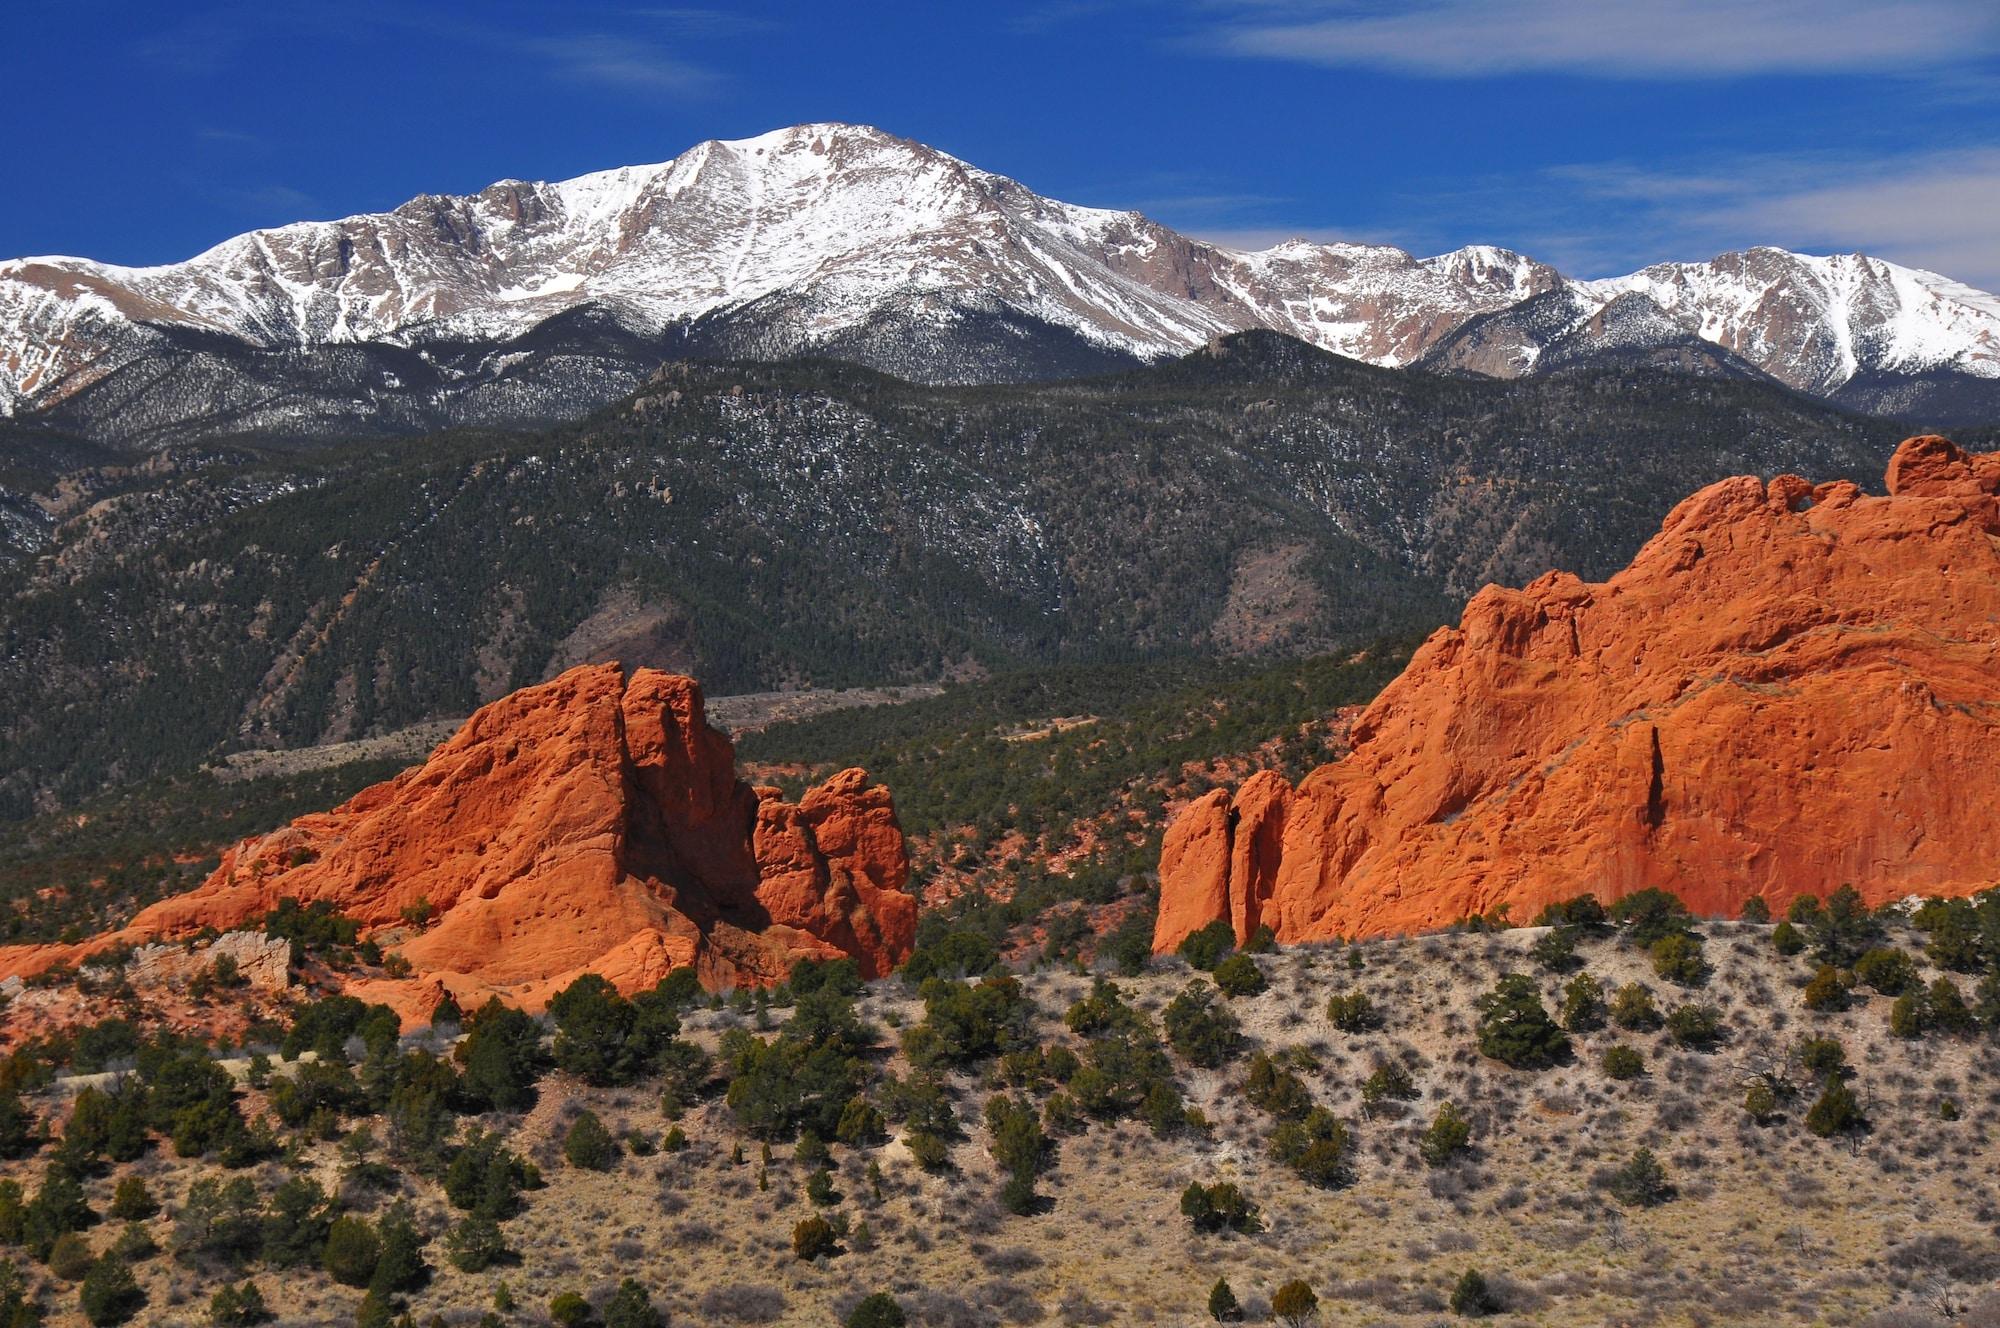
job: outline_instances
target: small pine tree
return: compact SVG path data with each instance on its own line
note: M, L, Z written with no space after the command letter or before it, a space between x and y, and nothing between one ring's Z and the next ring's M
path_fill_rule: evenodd
M158 1206L143 1178L134 1175L121 1178L117 1183L109 1210L112 1217L119 1220L134 1221L145 1220L158 1212Z
M899 1303L886 1293L875 1292L862 1299L849 1313L844 1322L844 1328L905 1328L906 1316Z
M1762 895L1753 895L1744 902L1739 912L1739 919L1745 923L1768 924L1772 916L1768 903Z
M564 1156L571 1166L586 1170L605 1171L610 1169L616 1157L617 1146L609 1132L595 1113L587 1110L579 1115L570 1127L564 1142Z
M1662 1018L1649 990L1641 984L1635 982L1624 985L1615 993L1610 1006L1610 1016L1613 1023L1620 1028L1630 1031L1649 1031L1660 1026Z
M616 1291L606 1303L603 1314L604 1328L665 1328L666 1319L654 1305L645 1289L630 1277L621 1281Z
M1222 960L1214 968L1211 976L1217 988L1231 998L1254 996L1267 990L1267 981L1254 959L1242 953L1237 953Z
M1614 1044L1606 1049L1602 1059L1602 1068L1607 1077L1619 1081L1629 1080L1641 1076L1645 1071L1644 1059L1639 1050L1624 1044Z
M589 1301L575 1291L565 1291L552 1298L549 1309L549 1318L560 1328L583 1328L594 1321L595 1315Z
M1627 1163L1612 1173L1608 1187L1614 1198L1629 1206L1651 1207L1672 1198L1674 1191L1663 1166L1649 1148L1640 1147Z
M1453 1103L1447 1102L1441 1105L1434 1119L1420 1139L1419 1152L1423 1161L1433 1167L1445 1166L1470 1149L1471 1125Z
M1772 944L1777 953L1785 957L1793 957L1803 952L1807 943L1805 937L1794 923L1788 920L1779 922L1772 930L1771 939Z
M1219 1277L1208 1295L1207 1308L1210 1318L1216 1322L1239 1322L1243 1317L1243 1311L1227 1280Z
M1823 1084L1822 1092L1809 1109L1805 1119L1806 1128L1816 1136L1827 1138L1858 1133L1865 1128L1865 1118L1858 1100L1844 1078L1838 1074L1829 1074Z
M1564 987L1558 1014L1559 1021L1565 1030L1572 1033L1587 1033L1602 1026L1606 1014L1603 987L1599 980L1588 973L1578 973Z
M1480 1271L1468 1269L1455 1285L1450 1297L1449 1306L1454 1313L1462 1317L1479 1318L1496 1312L1502 1307Z
M83 1277L79 1297L84 1317L96 1328L106 1328L126 1322L146 1303L146 1297L128 1265L123 1261L107 1256L93 1261Z
M1301 1328L1318 1316L1318 1298L1307 1283L1301 1279L1294 1279L1279 1287L1272 1297L1271 1309L1274 1316L1289 1328Z
M1476 1001L1480 1016L1478 1042L1481 1053L1517 1069L1543 1068L1554 1064L1569 1052L1569 1039L1550 1017L1531 978L1516 974L1504 974L1493 990Z
M214 1328L245 1328L268 1321L272 1316L258 1286L253 1282L246 1281L240 1285L222 1285L211 1297L209 1308L209 1319Z
M802 1261L810 1261L824 1257L830 1257L839 1253L838 1236L832 1224L822 1217L815 1216L804 1219L795 1225L792 1242L795 1256Z
M383 1247L376 1232L365 1219L349 1214L335 1220L329 1228L322 1254L322 1265L335 1280L349 1286L362 1287L371 1283Z

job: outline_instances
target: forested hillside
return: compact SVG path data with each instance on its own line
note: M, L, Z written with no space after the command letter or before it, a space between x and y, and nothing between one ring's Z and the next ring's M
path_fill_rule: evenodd
M1873 481L1900 427L1841 414L1767 384L1602 369L1501 384L1370 369L1271 334L1245 334L1168 365L1100 379L1038 387L928 388L835 364L674 366L635 399L576 424L525 434L458 434L300 456L199 448L139 462L47 460L0 476L13 556L0 584L0 812L13 818L242 747L321 743L450 715L583 660L611 658L696 672L713 692L936 679L1032 664L1314 652L1445 619L1483 581L1521 582L1555 565L1598 576L1624 561L1687 492L1726 473L1787 471Z

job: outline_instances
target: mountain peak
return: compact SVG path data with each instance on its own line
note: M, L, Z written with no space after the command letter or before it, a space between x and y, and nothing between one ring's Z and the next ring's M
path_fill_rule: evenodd
M501 180L470 196L424 194L390 211L248 232L182 263L131 269L59 257L0 264L0 414L37 415L108 441L159 438L161 428L199 430L205 394L175 393L145 368L198 343L205 364L242 402L226 411L235 429L307 429L313 411L378 414L413 377L431 379L430 423L525 421L601 404L672 354L837 355L933 382L1061 375L1180 355L1225 332L1268 327L1346 357L1393 368L1418 362L1467 325L1563 290L1574 310L1554 333L1570 337L1616 297L1638 292L1688 332L1797 388L1835 397L1856 381L2000 380L2000 300L1942 278L1864 257L1814 258L1766 247L1584 283L1506 247L1476 244L1421 260L1394 246L1296 239L1250 253L1189 240L1137 213L1066 204L878 126L812 121L738 139L705 141L665 162L599 171L556 182ZM309 409L290 402L330 390L306 360L336 346L363 354L373 386ZM1489 371L1540 372L1532 328L1477 362ZM297 382L267 383L243 362L268 351L302 352ZM72 404L127 371L144 407L105 387L105 407ZM473 396L494 404L464 411L449 403Z

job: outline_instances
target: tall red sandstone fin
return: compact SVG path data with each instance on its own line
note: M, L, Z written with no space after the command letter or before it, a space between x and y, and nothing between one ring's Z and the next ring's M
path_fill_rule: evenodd
M1190 805L1168 829L1162 855L1159 949L1216 918L1239 925L1251 908L1285 940L1426 930L1505 904L1517 921L1588 889L1608 898L1653 885L1677 891L1700 913L1734 915L1752 894L1775 905L1851 881L1872 904L1922 893L1964 894L1991 887L2000 868L2000 821L1961 813L2000 799L2000 559L2000 454L1968 455L1943 438L1904 442L1889 464L1888 497L1870 497L1848 482L1724 479L1679 503L1628 567L1599 586L1554 573L1519 591L1488 587L1470 601L1459 628L1438 631L1352 726L1350 755L1314 772L1284 799L1277 853L1244 847L1241 808L1270 802L1247 784L1234 813L1218 790Z
M630 679L613 663L582 667L484 706L422 766L362 792L345 805L235 846L201 887L144 909L125 930L77 946L0 948L0 974L36 972L117 942L174 937L257 922L283 898L323 902L375 929L416 971L404 984L373 978L356 985L418 1022L447 990L467 1006L493 995L534 1010L582 972L601 973L626 992L652 986L674 968L691 966L713 986L781 981L796 958L853 954L870 977L891 971L914 944L916 902L907 892L908 863L889 793L857 770L835 776L794 806L753 790L734 773L732 744L706 723L701 689L692 679L641 669ZM428 924L412 935L405 914L427 904Z
M1229 791L1217 787L1193 801L1170 823L1163 837L1160 869L1161 893L1154 938L1155 952L1170 953L1190 934L1214 920L1230 918L1230 892L1232 816Z

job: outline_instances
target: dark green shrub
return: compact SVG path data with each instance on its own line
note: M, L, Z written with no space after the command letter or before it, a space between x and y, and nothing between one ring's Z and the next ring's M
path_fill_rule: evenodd
M1569 1039L1544 1008L1533 980L1520 974L1503 974L1493 991L1480 997L1475 1004L1479 1012L1478 1043L1481 1053L1517 1069L1537 1069L1555 1064L1569 1053Z
M1331 1023L1342 1032L1359 1033L1380 1026L1380 1018L1368 996L1363 992L1335 994L1329 1001L1327 1013Z
M246 1281L238 1285L224 1284L215 1291L209 1302L209 1322L216 1328L245 1328L266 1322L273 1317L258 1286L254 1282Z
M507 1260L509 1254L504 1235L498 1223L489 1218L470 1214L453 1226L444 1239L446 1258L455 1268L468 1273L476 1273Z
M1238 952L1221 960L1213 968L1212 977L1217 988L1231 998L1253 996L1266 990L1267 982L1255 961L1247 955Z
M1951 1036L1965 1036L1977 1031L1978 1021L1956 984L1948 977L1940 976L1929 987L1926 994L1930 1023L1937 1030Z
M1442 1103L1431 1124L1426 1128L1419 1141L1419 1155L1428 1166L1437 1167L1447 1165L1469 1151L1472 1131L1470 1123L1453 1103Z
M317 1182L305 1177L292 1177L281 1184L273 1194L262 1224L261 1249L263 1260L275 1267L292 1267L317 1262L326 1244L331 1217L327 1210L327 1196Z
M1541 967L1551 973L1565 973L1577 967L1581 962L1577 956L1576 930L1568 926L1556 926L1551 928L1530 947L1529 956Z
M642 1286L630 1278L624 1278L606 1303L603 1314L604 1328L666 1328L666 1318L653 1304L649 1295Z
M921 988L926 1010L926 1019L903 1036L904 1052L918 1068L964 1067L1032 1043L1031 1026L1035 1010L1019 980L1008 973L987 978L975 984L938 978L927 980Z
M1746 899L1739 911L1739 920L1746 923L1759 924L1768 924L1772 916L1768 903L1762 895L1754 895Z
M1722 1011L1713 1005L1689 1003L1677 1006L1668 1014L1666 1024L1669 1034L1678 1045L1697 1050L1710 1050L1725 1038Z
M1628 1206L1650 1207L1666 1201L1673 1196L1674 1191L1663 1166L1649 1149L1641 1146L1626 1163L1611 1174L1607 1187L1615 1199Z
M1802 1068L1817 1080L1830 1075L1845 1075L1847 1068L1844 1046L1836 1039L1828 1037L1807 1037L1800 1042L1796 1055Z
M66 1282L78 1282L85 1276L95 1258L89 1244L78 1232L65 1232L54 1241L44 1261L52 1275Z
M142 1220L152 1217L160 1210L144 1180L139 1175L123 1176L117 1183L109 1210L110 1216L120 1220Z
M1606 1010L1602 985L1596 978L1587 973L1578 973L1564 987L1557 1017L1563 1028L1570 1033L1586 1033L1602 1026L1606 1015Z
M607 1171L614 1165L618 1150L616 1142L596 1114L586 1109L575 1119L565 1137L563 1148L565 1158L571 1166L586 1170Z
M1208 1295L1207 1310L1212 1322L1240 1322L1243 1317L1243 1311L1227 1280L1219 1277Z
M532 1017L492 999L471 1016L454 1054L463 1068L463 1090L474 1102L487 1108L506 1111L525 1110L536 1101L535 1082L546 1062L541 1047L541 1028Z
M1219 962L1235 948L1235 933L1228 922L1217 919L1185 937L1176 949L1176 954L1194 968L1206 971L1213 970Z
M1893 997L1902 995L1912 990L1918 983L1917 966L1907 953L1896 948L1878 947L1867 951L1855 962L1853 973L1855 983L1872 988L1881 994Z
M1384 1061L1377 1064L1362 1086L1361 1092L1364 1105L1372 1111L1385 1102L1414 1100L1419 1094L1411 1075L1399 1062Z
M1702 942L1696 935L1683 932L1663 937L1649 946L1649 954L1654 971L1662 979L1683 986L1696 986L1706 981L1710 971L1703 957Z
M1824 1138L1856 1134L1865 1129L1867 1123L1858 1099L1843 1077L1837 1074L1829 1074L1824 1081L1820 1095L1808 1110L1805 1120L1806 1128L1815 1135Z
M1257 1208L1234 1183L1222 1182L1205 1186L1195 1181L1182 1193L1180 1211L1197 1233L1210 1233L1225 1230L1247 1233L1261 1230Z
M1282 1121L1272 1133L1271 1152L1274 1159L1289 1167L1309 1184L1322 1188L1334 1188L1347 1184L1352 1178L1352 1143L1348 1128L1323 1107L1314 1106L1302 1119Z
M1610 919L1620 927L1627 943L1647 950L1666 937L1686 933L1693 920L1685 906L1675 895L1657 888L1647 888L1629 894L1616 901L1610 911Z
M1791 921L1781 921L1772 929L1771 942L1778 955L1789 957L1796 956L1805 950L1807 943L1806 938Z
M585 1328L595 1322L595 1313L588 1301L581 1294L571 1291L557 1294L550 1302L549 1315L552 1322L560 1328Z
M1481 1273L1476 1270L1467 1270L1456 1283L1449 1299L1449 1306L1453 1313L1462 1317L1483 1317L1498 1312L1502 1307Z
M80 1305L85 1318L97 1328L126 1323L146 1302L146 1296L130 1269L123 1261L107 1256L91 1263L83 1276L79 1294Z
M1635 982L1621 986L1612 998L1609 1012L1612 1023L1618 1027L1630 1031L1648 1031L1659 1028L1663 1021L1649 989Z
M1162 1023L1166 1037L1175 1051L1191 1064L1207 1068L1220 1067L1234 1056L1241 1040L1240 1025L1233 1014L1214 1000L1215 988L1195 980L1189 983L1162 1011Z
M904 1312L898 1302L887 1293L877 1292L869 1295L857 1304L844 1321L844 1328L905 1328L907 1320Z
M1580 936L1601 934L1608 929L1608 916L1600 900L1592 893L1584 893L1570 900L1545 906L1533 925L1551 927L1568 927Z
M349 1215L337 1218L330 1224L322 1255L322 1266L337 1282L356 1287L368 1286L382 1254L382 1244L373 1227L361 1217Z
M422 1255L424 1240L407 1205L398 1202L385 1213L378 1226L379 1254L369 1285L371 1289L392 1295L415 1289L427 1280L429 1269Z
M1311 1095L1297 1075L1280 1065L1264 1051L1258 1051L1249 1064L1244 1090L1246 1098L1254 1105L1280 1119L1301 1119L1312 1107Z
M1837 968L1830 964L1822 964L1803 990L1802 999L1805 1008L1819 1012L1833 1012L1845 1010L1850 1002L1850 992L1848 984Z
M444 1172L443 1185L446 1197L453 1206L491 1220L503 1221L520 1210L520 1192L541 1186L541 1176L533 1166L505 1147L500 1135L473 1128L455 1152Z

